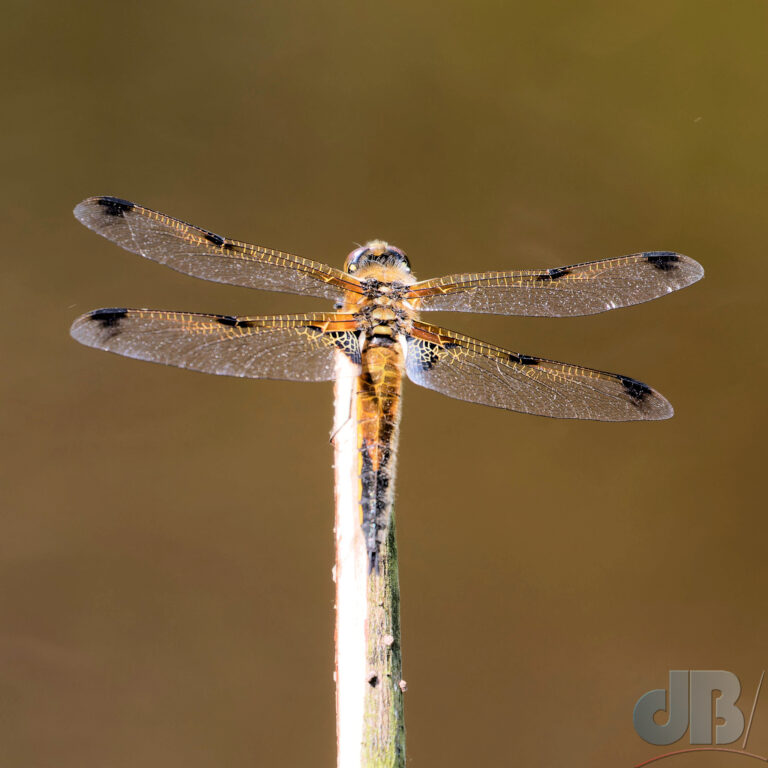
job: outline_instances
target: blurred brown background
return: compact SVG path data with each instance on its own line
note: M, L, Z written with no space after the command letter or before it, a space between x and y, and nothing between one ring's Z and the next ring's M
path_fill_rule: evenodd
M414 766L631 765L663 751L642 742L631 727L634 702L645 691L666 686L668 669L727 668L741 677L747 713L766 654L765 381L764 330L768 185L768 6L763 0L615 2L313 2L21 3L4 3L1 209L3 220L2 514L0 518L0 765L21 768L320 766L334 763L331 415L332 386L220 379L133 361L83 348L67 337L71 320L89 308L118 305L253 314L321 309L324 302L204 283L128 254L77 224L70 209L86 195L109 194L129 198L207 228L339 265L354 243L381 236L406 249L419 277L469 270L554 266L648 249L676 249L698 259L708 272L704 282L656 302L589 318L561 320L445 315L429 318L512 349L621 372L656 385L677 407L671 422L615 425L548 420L473 406L406 384L398 492L409 762ZM768 697L758 707L748 747L768 755ZM741 758L718 755L678 758L688 765L738 765Z

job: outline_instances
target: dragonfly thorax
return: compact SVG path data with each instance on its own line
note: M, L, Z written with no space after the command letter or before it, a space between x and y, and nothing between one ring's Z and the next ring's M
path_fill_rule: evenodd
M397 302L393 302L385 304L367 302L359 306L356 315L359 329L368 337L377 337L382 341L387 338L394 339L410 329L413 313Z

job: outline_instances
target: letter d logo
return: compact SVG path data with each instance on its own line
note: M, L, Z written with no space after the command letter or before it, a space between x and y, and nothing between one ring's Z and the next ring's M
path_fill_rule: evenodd
M679 740L686 732L689 722L688 695L688 670L671 670L669 674L669 701L667 705L665 689L658 689L649 691L639 698L634 708L633 721L636 732L645 741L655 745L669 745ZM661 726L654 721L654 713L667 710L668 716L667 722Z

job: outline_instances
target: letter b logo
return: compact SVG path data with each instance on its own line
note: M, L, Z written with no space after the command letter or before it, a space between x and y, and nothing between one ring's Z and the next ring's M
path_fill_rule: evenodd
M714 717L725 722L715 724L715 744L727 744L736 741L742 734L744 727L743 712L735 705L742 689L739 680L733 673L721 670L673 670L669 674L669 700L665 689L658 689L647 692L636 702L633 718L635 730L642 739L656 745L669 745L682 738L690 723L690 744L712 744L713 709L712 704L714 690L720 692L715 700ZM654 714L659 711L667 711L667 723L659 724L654 721Z

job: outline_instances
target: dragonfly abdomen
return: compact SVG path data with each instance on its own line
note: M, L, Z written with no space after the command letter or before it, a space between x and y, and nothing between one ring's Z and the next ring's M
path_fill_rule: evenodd
M358 446L360 454L360 490L361 522L365 539L370 571L378 568L378 550L387 534L391 517L402 386L403 354L400 344L372 344L364 349L362 357L362 372L358 378L357 395Z

